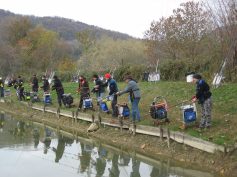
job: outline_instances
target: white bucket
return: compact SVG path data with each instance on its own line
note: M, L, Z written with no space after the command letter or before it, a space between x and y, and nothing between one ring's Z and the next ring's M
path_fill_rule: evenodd
M194 108L194 106L192 105L185 105L181 106L181 109L184 110L192 108Z
M189 75L187 75L186 78L187 82L190 83L193 81L193 74Z

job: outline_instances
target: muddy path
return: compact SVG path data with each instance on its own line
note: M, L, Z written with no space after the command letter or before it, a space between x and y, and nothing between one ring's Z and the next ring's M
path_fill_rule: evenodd
M174 161L183 167L210 172L214 173L217 176L230 176L237 177L237 151L230 154L226 154L220 153L211 154L171 141L169 149L166 141L156 137L149 136L136 134L135 136L131 135L128 131L124 130L122 133L118 128L102 127L97 131L91 133L87 133L87 129L90 124L86 122L80 121L75 122L70 118L62 117L59 119L54 115L33 110L30 108L20 104L16 103L0 103L0 111L3 111L12 115L18 119L24 119L30 121L37 122L70 132L76 136L85 136L97 141L103 142L110 145L118 147L129 153L137 152L146 156L159 160L169 160Z

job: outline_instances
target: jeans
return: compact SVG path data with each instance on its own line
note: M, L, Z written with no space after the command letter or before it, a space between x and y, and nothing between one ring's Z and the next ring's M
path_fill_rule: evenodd
M97 103L101 103L102 99L103 99L104 93L103 92L101 93L97 92L99 93L96 93L97 101Z
M135 120L140 121L140 114L138 105L140 100L140 98L134 98L134 100L132 102L132 120L135 121Z

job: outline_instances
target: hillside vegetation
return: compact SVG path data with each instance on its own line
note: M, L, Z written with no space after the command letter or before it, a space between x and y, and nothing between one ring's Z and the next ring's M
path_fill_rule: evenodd
M210 4L192 1L180 4L178 8L173 10L173 14L168 17L163 17L152 22L150 28L145 32L144 39L136 39L132 38L127 35L78 22L68 19L57 17L40 17L16 15L12 13L0 10L0 68L1 66L0 75L31 75L35 73L41 74L47 70L53 70L65 80L70 80L71 77L77 73L83 74L90 76L95 72L101 74L108 72L116 72L118 77L117 80L122 80L124 74L129 74L134 75L135 79L140 80L144 71L152 72L159 71L163 80L183 80L185 73L192 71L200 73L206 78L211 79L215 73L219 72L221 64L226 60L226 66L224 72L226 81L237 82L237 30L236 1L232 0L218 0Z

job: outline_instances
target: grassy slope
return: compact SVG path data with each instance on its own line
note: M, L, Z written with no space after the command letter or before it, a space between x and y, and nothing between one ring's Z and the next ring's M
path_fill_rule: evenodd
M195 85L190 84L183 82L162 82L154 83L140 82L139 85L141 89L142 94L142 98L140 103L140 107L142 118L143 118L140 124L153 126L152 121L149 115L149 107L152 102L153 98L157 96L164 96L166 99L170 108L168 113L171 123L163 126L167 126L173 130L184 131L190 135L214 142L218 144L232 144L237 141L236 135L237 131L235 125L237 125L237 84L226 84L221 87L217 89L212 89L213 95L213 126L210 130L206 130L200 133L194 126L190 126L187 130L182 130L179 128L181 125L181 115L180 106L173 107L173 105L176 105L182 101L190 99L195 92ZM65 93L73 93L74 102L77 106L79 100L79 96L75 92L77 88L78 83L63 83L65 89ZM119 97L118 102L127 102L128 98L127 94ZM56 93L52 91L53 106L56 106ZM119 83L119 88L121 89L125 88L126 84L124 83ZM199 110L198 118L200 118L200 106L198 106L198 112ZM29 90L29 86L25 85L26 90ZM89 86L93 86L92 82ZM70 109L76 109L75 107ZM92 97L95 98L94 94Z

